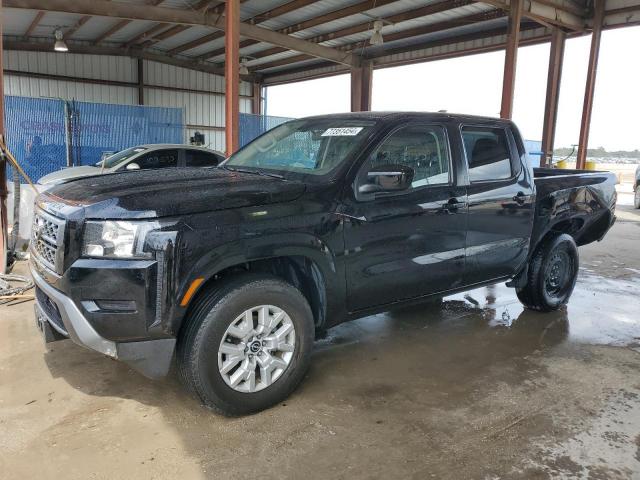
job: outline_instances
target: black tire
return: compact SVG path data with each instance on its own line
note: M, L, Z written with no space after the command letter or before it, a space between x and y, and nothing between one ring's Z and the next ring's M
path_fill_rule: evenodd
M527 278L527 283L525 287L516 289L517 296L523 305L528 309L545 312L556 310L567 303L573 291L577 278L579 262L578 250L574 240L570 235L560 234L547 237L536 250L533 257L530 261Z
M640 185L634 189L634 208L636 209L640 209Z
M177 358L179 373L187 388L197 396L205 406L227 416L235 416L253 413L270 407L288 397L300 383L309 367L314 338L314 320L309 304L299 290L278 278L265 275L246 274L232 279L220 288L203 295L193 309L178 339ZM273 305L285 311L293 323L295 330L295 345L292 358L283 373L269 386L259 391L248 393L236 391L225 382L218 368L218 350L229 325L246 310L259 305Z

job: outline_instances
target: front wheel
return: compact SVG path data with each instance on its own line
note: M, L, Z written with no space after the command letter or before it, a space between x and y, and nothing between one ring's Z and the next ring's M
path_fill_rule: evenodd
M314 322L310 307L301 292L282 280L268 276L245 275L234 280L200 300L187 320L187 324L178 341L177 357L180 374L187 387L198 396L204 405L226 415L241 415L263 410L285 399L299 384L308 368L313 344Z
M636 209L640 209L640 185L638 185L634 190L634 206Z
M573 238L566 234L559 234L547 239L539 246L530 262L526 287L516 289L517 295L522 304L529 309L540 311L551 311L556 310L567 303L573 291L577 279L579 260L577 247Z

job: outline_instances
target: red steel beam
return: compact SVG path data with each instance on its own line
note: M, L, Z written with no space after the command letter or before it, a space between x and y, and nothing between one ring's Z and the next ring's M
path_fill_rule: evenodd
M238 150L239 146L239 84L240 80L239 75L239 71L240 5L240 0L226 0L225 23L225 60L225 142L227 156L229 156Z
M144 60L141 58L137 58L137 85L138 101L138 105L145 105L144 94L144 90L145 86L144 81Z
M351 70L351 112L367 111L371 111L372 87L372 73L373 71L371 62L365 62L361 67L353 68Z
M522 10L523 0L512 0L510 4L508 29L505 56L502 95L500 116L509 120L512 116L517 59L517 55L520 33L520 26L522 15Z
M593 28L585 89L583 108L578 146L577 161L576 169L584 169L586 165L586 161L591 120L594 96L598 62L602 30L605 8L605 0L594 0L594 9Z
M262 115L262 84L255 81L252 85L252 113L256 115Z
M552 32L550 48L546 94L543 122L542 149L543 154L541 160L541 167L551 165L553 155L555 135L562 70L566 36L565 32L556 27Z

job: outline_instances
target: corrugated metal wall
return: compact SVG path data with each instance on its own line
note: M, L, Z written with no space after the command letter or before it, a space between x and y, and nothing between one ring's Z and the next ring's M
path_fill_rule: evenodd
M5 73L5 95L73 99L81 101L135 105L138 101L137 80L137 60L127 57L103 56L79 54L61 54L53 52L29 52L5 51L3 56ZM186 141L196 131L202 132L210 148L224 151L224 77L144 60L144 71L146 88L144 93L145 105L184 108L186 128ZM93 84L57 78L34 78L22 75L16 72L111 81L122 83L118 85ZM251 98L240 98L240 112L251 113ZM241 82L240 95L250 96L252 89L249 83Z

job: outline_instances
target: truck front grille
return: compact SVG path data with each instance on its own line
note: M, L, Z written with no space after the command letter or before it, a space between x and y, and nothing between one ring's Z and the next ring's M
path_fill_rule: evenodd
M35 210L31 234L31 242L32 250L44 265L57 273L61 273L62 265L62 254L63 250L62 245L64 238L64 220L52 216L41 210Z

